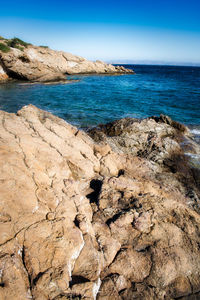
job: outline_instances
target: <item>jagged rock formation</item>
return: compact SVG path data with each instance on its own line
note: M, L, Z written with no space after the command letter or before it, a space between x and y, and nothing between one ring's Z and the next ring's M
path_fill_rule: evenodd
M90 132L91 137L57 117L30 105L23 108L16 114L11 114L1 111L0 154L0 300L49 299L169 299L197 299L200 286L199 231L200 224L198 179L186 161L179 143L182 138L189 138L188 129L164 116L139 121L127 119L108 124Z
M61 51L55 51L48 48L34 46L29 44L27 44L20 40L25 46L19 45L15 45L16 48L10 47L4 52L0 50L0 66L8 76L12 78L33 81L48 82L46 81L66 80L66 74L116 74L133 73L133 71L129 69L126 69L122 66L114 66L110 64L106 64L100 61L93 62L87 60L82 57L74 55ZM8 40L1 40L1 44L10 45L14 45Z

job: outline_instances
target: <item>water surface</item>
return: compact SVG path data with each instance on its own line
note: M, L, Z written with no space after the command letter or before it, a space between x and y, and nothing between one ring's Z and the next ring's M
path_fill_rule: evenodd
M54 84L50 85L38 84L32 84L10 83L0 85L0 109L10 112L15 112L25 105L32 103L40 108L51 112L63 118L67 121L75 125L82 127L95 125L124 117L132 117L141 118L153 115L166 114L176 120L188 125L192 125L194 130L200 130L200 67L185 67L163 66L131 65L127 67L135 69L136 75L123 75L115 76L101 75L75 76L67 77L80 80L69 84Z

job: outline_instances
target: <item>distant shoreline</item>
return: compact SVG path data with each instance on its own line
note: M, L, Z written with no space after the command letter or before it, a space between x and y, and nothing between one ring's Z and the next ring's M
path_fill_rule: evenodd
M132 63L134 62L126 63L120 62L118 63L111 63L114 65L121 65L125 66L130 65L134 65L149 66L157 66L172 67L193 67L200 68L200 64L193 64L195 65L191 64L166 64L168 63L164 64L160 63L161 64L157 63Z

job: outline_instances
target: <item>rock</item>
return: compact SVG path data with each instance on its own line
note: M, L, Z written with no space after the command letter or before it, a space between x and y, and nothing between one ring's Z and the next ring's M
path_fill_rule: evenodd
M119 253L115 259L115 260L110 266L108 270L108 274L119 274L121 275L128 280L132 282L141 282L149 275L151 267L150 253L147 255L128 248L127 250L123 250Z
M90 136L51 114L30 105L23 107L16 115L0 111L0 278L0 300L19 299L141 299L170 299L181 298L186 299L198 297L200 288L199 233L200 224L199 205L200 192L198 184L180 145L182 139L191 140L187 128L176 123L166 116L148 118L144 120L122 119L89 131ZM77 56L76 61L85 62Z
M61 51L57 51L47 48L35 46L28 44L24 47L18 46L14 48L9 47L10 50L6 53L0 50L0 78L7 76L11 78L19 79L23 80L45 82L57 81L62 80L60 81L66 80L66 74L70 75L75 74L123 74L128 73L133 74L134 72L130 69L126 69L123 67L115 67L115 66L106 64L100 61L93 62L85 59L79 56L72 55L72 54ZM1 75L1 69L4 69L5 74ZM6 44L7 42L6 40L2 41Z
M9 77L8 76L1 65L0 63L0 82L2 82L7 81Z

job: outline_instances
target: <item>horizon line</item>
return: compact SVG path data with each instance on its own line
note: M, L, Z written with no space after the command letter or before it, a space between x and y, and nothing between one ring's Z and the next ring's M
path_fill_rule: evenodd
M155 61L137 60L139 61L133 60L128 60L124 59L126 60L108 60L104 62L113 64L134 65L143 65L160 66L181 66L196 67L200 67L200 62L175 62Z

